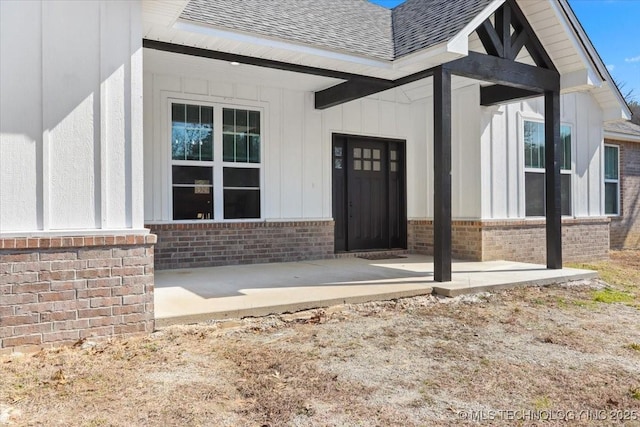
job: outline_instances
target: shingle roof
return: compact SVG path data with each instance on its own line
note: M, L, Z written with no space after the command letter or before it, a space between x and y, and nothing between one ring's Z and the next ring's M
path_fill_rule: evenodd
M463 29L473 18L489 4L492 0L408 0L391 11L365 0L190 0L179 18L184 20L207 25L326 48L334 49L384 60L391 60L446 41Z
M640 126L635 124L630 121L626 120L615 120L617 121L605 122L604 127L604 132L611 132L624 134L634 136L640 137Z
M181 14L181 19L249 33L328 48L341 50L386 60L393 59L393 44L391 24L391 10L373 4L365 0L191 0Z
M489 4L492 0L408 0L392 10L395 57L400 57L414 52L449 40L458 33L478 14Z

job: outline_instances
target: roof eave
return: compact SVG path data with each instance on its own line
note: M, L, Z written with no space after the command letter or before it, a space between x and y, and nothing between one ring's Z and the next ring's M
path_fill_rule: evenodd
M632 135L624 133L604 130L604 138L610 140L622 141L631 142L640 142L640 135Z

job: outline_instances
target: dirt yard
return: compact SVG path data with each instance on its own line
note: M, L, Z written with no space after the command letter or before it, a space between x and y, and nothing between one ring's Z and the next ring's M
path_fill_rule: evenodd
M293 314L230 322L164 328L149 337L78 343L77 347L0 357L0 425L172 426L298 426L479 425L540 425L540 418L549 425L640 425L640 252L615 252L610 262L595 264L606 282L595 280L541 288L535 287L447 299L420 297L387 302L341 306Z

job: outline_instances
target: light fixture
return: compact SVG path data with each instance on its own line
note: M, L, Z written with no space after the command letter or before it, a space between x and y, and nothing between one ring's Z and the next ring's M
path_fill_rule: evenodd
M239 66L240 64L239 62L233 61L229 63L231 64L229 65L235 66Z

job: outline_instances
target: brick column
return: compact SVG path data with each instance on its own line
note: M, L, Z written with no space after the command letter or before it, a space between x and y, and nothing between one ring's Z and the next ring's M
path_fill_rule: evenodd
M16 350L27 350L76 342L80 339L152 332L154 328L153 291L154 283L154 247L156 235L120 235L69 237L0 238L0 353Z

